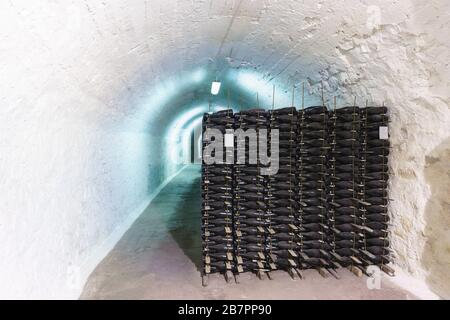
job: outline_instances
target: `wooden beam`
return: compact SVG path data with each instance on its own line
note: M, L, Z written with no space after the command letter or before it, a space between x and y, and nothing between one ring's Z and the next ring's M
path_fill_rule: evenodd
M261 280L264 280L264 272L261 270L257 270L257 274L256 272L258 278Z
M329 268L327 270L334 278L339 279L340 279L340 278L339 274L333 269Z
M323 278L328 278L328 273L326 269L321 267L320 267L316 269Z
M355 266L352 265L348 267L351 272L358 277L362 277L363 273L362 270Z
M381 264L380 269L388 275L392 277L395 276L395 270L394 270L388 266L386 265L382 265Z
M209 278L208 274L204 274L206 275L202 275L202 285L203 287L207 287L209 283Z
M295 268L288 268L287 273L288 271L288 273L291 277L293 280L297 280L298 278L297 271L296 273Z
M303 273L300 271L301 270L296 268L295 270L297 273L300 279L304 279L304 276Z
M224 275L225 279L227 283L230 283L233 278L234 280L234 276L232 272L231 271L227 271Z

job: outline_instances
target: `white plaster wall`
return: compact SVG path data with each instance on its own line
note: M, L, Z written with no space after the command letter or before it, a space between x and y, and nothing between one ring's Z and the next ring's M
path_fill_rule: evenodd
M444 0L360 1L229 0L111 1L0 1L0 231L0 298L77 298L88 274L158 190L158 186L181 167L168 161L168 129L187 111L195 107L192 102L206 103L208 99L208 81L215 77L225 80L249 107L257 90L264 104L269 104L272 82L285 89L306 80L309 103L320 103L320 81L324 82L326 97L337 95L340 106L350 101L356 93L361 104L366 99L391 106L392 126L391 182L393 247L397 265L419 280L426 280L430 269L421 261L426 240L426 208L431 196L430 186L424 174L425 156L444 142L449 135L449 62L450 56L447 39L449 32L449 2ZM284 106L290 101L290 93L279 90L276 97L277 105Z
M163 131L157 130L151 134L125 120L128 116L119 106L129 106L119 90L126 90L125 67L107 60L105 56L116 40L111 38L101 44L95 37L96 32L90 26L71 29L65 25L67 18L66 3L13 1L0 3L0 55L2 62L0 69L0 243L0 298L77 298L88 275L103 256L114 245L126 228L143 210L163 182L180 168L168 161L162 150Z

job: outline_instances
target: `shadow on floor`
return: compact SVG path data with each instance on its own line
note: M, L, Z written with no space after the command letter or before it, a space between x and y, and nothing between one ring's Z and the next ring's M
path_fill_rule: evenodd
M431 196L425 208L425 219L426 225L424 233L427 240L424 249L422 256L422 262L426 270L429 272L426 280L431 290L444 299L450 299L450 204L449 200L450 188L450 137L426 156L425 177L431 189Z
M168 227L170 235L172 236L184 253L195 265L199 272L201 268L202 245L201 244L201 169L200 165L192 165L184 169L185 176L191 178L183 183L190 184L189 188L187 188L189 191L182 195L178 202L174 215L171 218L170 224L175 227ZM173 224L174 221L178 221L179 223Z

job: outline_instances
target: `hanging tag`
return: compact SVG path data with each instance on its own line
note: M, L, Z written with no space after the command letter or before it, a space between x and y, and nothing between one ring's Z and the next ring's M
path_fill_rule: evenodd
M232 147L230 148L234 147L234 134L232 133L232 129L230 132L228 129L225 135L225 141L224 139L225 144L226 149L227 148Z
M382 139L387 140L389 138L388 127L386 126L380 126L379 129L379 139Z

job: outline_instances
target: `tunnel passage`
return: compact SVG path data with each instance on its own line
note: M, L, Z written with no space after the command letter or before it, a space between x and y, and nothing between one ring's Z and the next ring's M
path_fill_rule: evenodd
M228 88L231 93L230 105L234 108L255 107L258 92L260 105L268 109L272 104L272 84L277 86L276 106L291 106L291 88L305 82L309 104L321 104L321 82L327 104L336 95L339 107L351 103L355 95L362 106L366 100L391 105L392 175L390 194L396 200L389 205L393 223L392 245L397 266L418 280L425 280L427 272L422 263L422 251L426 244L424 216L431 195L424 171L427 155L448 137L449 111L449 51L446 43L449 25L443 12L448 12L450 3L443 0L382 1L302 1L287 0L189 1L132 1L128 3L94 1L70 3L59 0L44 2L17 1L0 3L0 55L2 59L0 87L0 127L3 138L0 144L0 213L0 241L5 259L0 259L0 298L78 298L89 275L157 195L183 167L183 134L208 107L210 99L214 107L228 107ZM210 86L213 80L222 81L223 89L218 96L211 97Z

